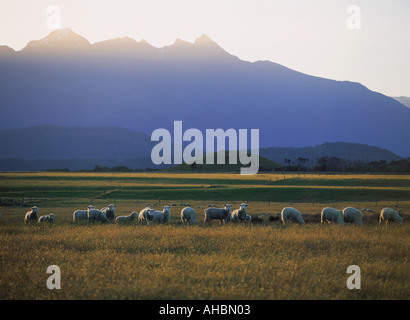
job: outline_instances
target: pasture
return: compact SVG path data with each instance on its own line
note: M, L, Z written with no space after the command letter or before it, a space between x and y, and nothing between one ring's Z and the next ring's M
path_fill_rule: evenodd
M264 174L253 176L243 176L231 174L97 173L0 173L1 218L0 223L0 299L408 299L410 295L409 275L410 225L408 221L410 210L410 175L370 175ZM116 215L127 215L133 211L139 211L148 204L158 210L164 205L171 205L171 222L166 225L145 226L135 221L132 225L102 224L72 224L72 214L74 210L86 208L91 203L99 208L116 202ZM252 223L219 225L219 221L206 226L203 223L203 210L210 205L222 206L226 200L236 209L241 202L249 202L248 213L254 218ZM320 212L323 207L334 205L338 210L347 205L374 211L363 214L363 226L319 225ZM55 224L23 225L24 214L34 202L39 208L39 216L54 212L56 216ZM403 225L378 226L378 213L385 206L402 208ZM283 207L291 205L300 211L307 223L303 226L289 224L282 226L276 215ZM349 290L346 286L347 275L346 270L349 265L358 265L361 269L361 290ZM59 265L62 274L60 290L48 290L46 268L51 265ZM180 210L188 203L195 209L200 223L196 226L183 226L180 220ZM258 216L264 213L272 215L261 220ZM24 198L24 207L19 206L20 198Z

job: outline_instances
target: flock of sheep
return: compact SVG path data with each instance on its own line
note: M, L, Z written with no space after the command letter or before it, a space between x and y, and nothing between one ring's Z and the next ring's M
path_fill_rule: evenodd
M157 211L147 206L139 212L133 212L129 215L115 217L115 205L112 204L99 210L92 205L88 206L87 210L76 210L73 214L73 222L99 222L104 223L109 222L126 223L130 223L137 219L140 222L148 225L152 223L168 223L171 219L170 206L164 206L162 211ZM223 208L209 207L204 210L205 217L204 222L206 224L213 220L220 220L220 224L231 222L251 222L252 218L246 211L247 204L242 203L239 208L231 212L232 205L226 203ZM352 207L346 207L341 210L337 210L333 208L327 207L322 210L321 215L321 224L332 223L337 224L352 223L358 225L362 225L362 212L369 212L369 209L362 209L362 211ZM289 221L300 224L305 224L301 213L293 207L285 207L281 212L276 214L280 217L283 224ZM38 217L38 209L35 205L25 214L24 223L35 222L39 223L50 222L54 222L54 214ZM380 213L379 222L385 221L386 225L390 222L394 222L399 224L403 224L403 219L396 210L389 208L383 208ZM183 224L197 224L196 212L192 207L188 206L181 210L181 219ZM265 214L258 217L265 216Z

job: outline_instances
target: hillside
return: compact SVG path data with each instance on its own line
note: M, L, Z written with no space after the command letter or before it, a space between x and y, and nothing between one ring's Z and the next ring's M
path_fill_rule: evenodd
M154 144L149 136L135 131L114 127L81 127L36 126L27 128L0 130L0 143L2 150L0 154L0 171L35 171L51 169L92 170L96 165L108 167L124 166L133 169L161 169L170 167L167 165L153 165L151 158L151 151ZM261 148L259 152L261 157L260 164L262 171L276 168L278 164L285 164L285 158L297 163L298 158L308 159L305 164L309 165L320 157L335 157L352 161L361 161L366 162L384 160L389 162L393 160L400 160L401 158L392 152L382 148L360 144L339 142L337 143L325 143L318 146L298 148L283 148L279 147ZM216 172L236 172L240 167L219 165L215 168L205 166L200 170ZM169 170L177 170L189 172L193 171L188 165L182 165Z
M325 143L317 146L298 148L277 148L279 147L264 148L260 149L260 155L282 164L285 164L285 159L289 159L294 162L297 162L298 158L307 159L307 164L321 157L334 157L351 161L361 161L365 162L385 160L385 161L389 162L393 160L400 160L401 158L391 151L377 147L362 144L339 142L334 143Z
M393 98L407 107L409 107L410 109L410 97L401 96L399 97L393 97Z
M129 38L114 39L93 44L69 29L55 31L43 39L31 42L26 48L16 52L5 47L0 50L0 68L1 72L0 103L1 107L0 129L9 129L37 125L119 127L149 135L157 128L165 128L172 131L174 120L182 120L184 128L197 128L203 132L207 129L223 128L246 129L256 128L260 130L260 147L292 147L313 146L328 142L341 141L371 145L390 150L403 157L410 156L410 109L392 98L370 90L358 83L325 79L304 74L270 61L259 61L252 63L241 60L227 52L205 35L198 38L193 44L179 39L172 45L157 49L144 41L138 42Z
M0 144L1 148L0 159L13 158L30 160L39 159L47 159L51 160L62 159L123 159L137 157L150 157L151 150L154 145L150 140L150 136L137 132L126 129L115 127L98 127L94 126L80 127L74 127L41 125L27 128L0 130Z
M195 164L189 165L184 163L179 165L173 166L169 168L162 170L166 172L191 173L239 173L241 168L246 167L239 162L239 155L237 158L237 164L229 164L229 152L225 152L225 164L217 164L217 153L214 153L214 164L206 164L206 156L203 157L203 164ZM264 157L260 156L259 159L259 172L271 172L283 166Z

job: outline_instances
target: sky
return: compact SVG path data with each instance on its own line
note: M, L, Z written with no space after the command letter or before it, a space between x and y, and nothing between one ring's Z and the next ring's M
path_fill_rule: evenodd
M93 43L104 40L127 36L139 41L144 39L156 47L169 45L180 39L191 42L201 35L206 34L228 52L246 61L269 60L307 74L332 79L359 82L371 90L390 96L410 96L410 0L404 0L222 0L151 0L147 1L129 0L0 0L0 45L6 45L20 51L29 41L43 38L52 31L51 19L54 12L46 12L50 6L57 6L60 10L61 28L68 27ZM353 5L353 12L347 9Z

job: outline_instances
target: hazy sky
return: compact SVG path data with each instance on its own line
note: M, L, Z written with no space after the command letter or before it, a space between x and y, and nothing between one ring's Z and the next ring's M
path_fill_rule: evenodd
M144 39L156 47L172 44L178 38L191 42L205 33L231 54L248 61L270 60L304 73L339 80L358 81L370 89L391 96L410 96L410 0L207 0L151 0L147 1L129 0L35 0L0 0L0 45L7 45L19 51L28 41L42 38L51 31L47 26L47 9L51 4L61 7L61 27L69 27L92 42L126 36L139 40ZM359 6L361 16L361 29L352 29L347 28L347 20L351 15L346 10L351 5Z

